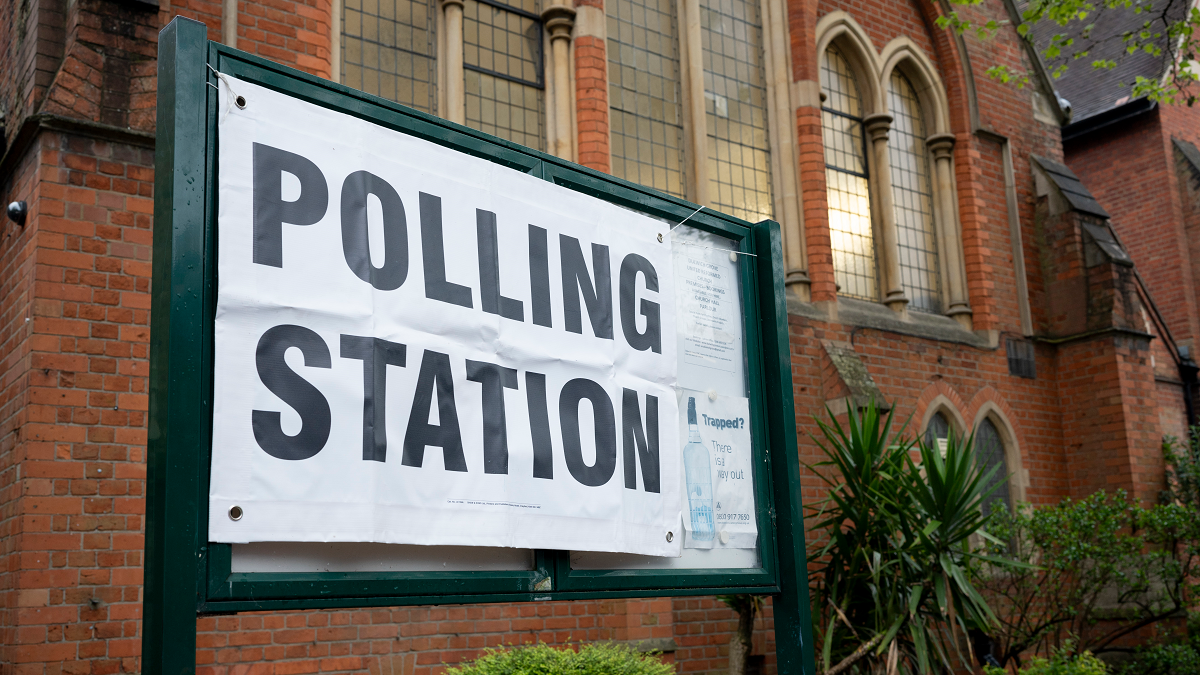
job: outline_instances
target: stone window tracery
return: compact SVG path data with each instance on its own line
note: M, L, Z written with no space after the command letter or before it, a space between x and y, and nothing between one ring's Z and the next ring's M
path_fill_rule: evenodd
M947 98L934 65L916 44L904 37L895 38L878 54L863 29L844 11L831 11L817 25L830 243L838 295L884 303L906 320L910 311L948 315L971 330L953 163L954 134L950 133Z
M763 0L606 0L610 131L613 175L647 185L753 222L773 217L776 211L772 136L769 121L770 84Z

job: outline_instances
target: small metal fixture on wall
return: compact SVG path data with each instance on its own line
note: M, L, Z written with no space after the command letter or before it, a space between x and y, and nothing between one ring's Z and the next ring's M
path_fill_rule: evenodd
M13 201L8 205L6 210L8 218L20 226L24 226L27 212L27 204L23 201Z

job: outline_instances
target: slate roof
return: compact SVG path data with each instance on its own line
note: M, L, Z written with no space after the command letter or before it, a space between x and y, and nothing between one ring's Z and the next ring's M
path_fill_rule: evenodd
M1161 77L1168 62L1163 56L1154 56L1141 51L1127 56L1122 36L1126 33L1140 31L1145 21L1151 19L1151 31L1165 35L1158 42L1161 47L1166 47L1166 26L1184 17L1188 9L1188 0L1150 0L1139 5L1149 7L1150 11L1137 14L1131 9L1105 7L1103 3L1097 3L1097 8L1084 22L1074 21L1064 27L1045 19L1032 26L1031 35L1039 51L1045 48L1054 34L1065 34L1074 38L1076 43L1065 49L1062 56L1047 60L1047 67L1052 74L1061 63L1069 66L1066 72L1053 82L1060 96L1068 100L1072 108L1072 124L1077 123L1125 104L1130 100L1132 86L1138 76L1154 79ZM1092 61L1110 59L1118 64L1111 70L1095 69ZM1089 23L1094 26L1087 38L1082 34ZM1073 54L1086 50L1087 56L1074 60Z
M1034 155L1034 159L1054 182L1074 210L1107 219L1111 217L1096 200L1090 192L1067 166L1046 158Z

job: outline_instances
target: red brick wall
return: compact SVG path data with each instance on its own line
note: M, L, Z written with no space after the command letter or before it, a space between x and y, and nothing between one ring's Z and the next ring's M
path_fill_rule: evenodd
M1173 167L1172 175L1164 178L1164 182L1173 182L1176 187L1175 193L1183 231L1182 237L1186 250L1181 256L1180 283L1194 288L1200 279L1200 181L1197 177L1195 171L1173 146L1172 138L1176 138L1190 142L1194 145L1200 143L1200 132L1196 131L1200 123L1200 118L1194 110L1180 106L1160 110L1159 115L1169 165ZM1196 336L1184 336L1192 339ZM1190 343L1195 350L1195 343Z
M6 382L20 398L7 404L2 449L6 471L4 519L7 653L3 657L11 673L42 672L66 661L75 673L136 672L139 632L147 360L152 159L150 150L55 133L43 133L26 160L38 179L24 196L32 204L30 220L20 238L7 238L2 255L8 260L26 244L25 291L5 295L5 315L18 320L26 342L17 348L18 362L7 364Z
M239 0L237 48L277 62L292 66L319 77L330 78L332 63L330 21L332 6L330 0Z
M9 647L17 641L16 614L21 594L19 589L21 562L18 516L23 485L21 478L22 448L18 448L18 432L27 419L30 321L30 308L34 287L34 264L37 247L36 217L41 205L39 184L37 180L39 154L34 152L26 155L6 182L3 193L4 202L23 200L30 205L30 216L24 229L4 220L0 235L0 663L11 662Z
M737 615L723 603L712 597L678 598L673 600L675 638L678 648L674 655L677 671L683 675L723 675L729 672L728 663L730 635L737 629ZM763 673L776 673L776 649L772 609L769 597L755 621L752 654L763 660ZM798 645L790 645L794 650Z
M1194 319L1200 326L1200 312L1197 308L1196 286L1200 278L1196 273L1200 266L1200 243L1197 239L1196 225L1200 220L1200 203L1195 200L1196 182L1188 183L1185 179L1191 177L1188 172L1180 171L1172 139L1179 138L1190 142L1195 145L1200 144L1200 110L1181 105L1164 106L1159 109L1159 122L1162 129L1161 141L1167 166L1163 184L1171 189L1175 216L1179 229L1173 232L1179 245L1180 280L1175 283L1186 288L1182 297L1190 299ZM1198 339L1200 334L1175 336L1179 339ZM1192 200L1183 198L1191 191ZM1166 304L1165 299L1158 302ZM1188 279L1189 269L1192 273ZM1159 293L1155 291L1156 299Z
M163 0L159 6L159 25L164 26L176 16L181 16L199 21L205 24L208 29L208 40L220 42L222 38L222 23L223 5L222 0Z
M939 394L950 400L951 405L968 426L973 424L981 411L992 404L1003 410L1010 423L1031 483L1025 496L1033 504L1055 503L1065 495L1069 472L1063 450L1060 398L1053 347L1037 347L1037 378L1030 380L1008 374L1007 357L1003 348L995 350L820 322L793 315L789 317L793 364L793 377L801 463L811 465L824 459L820 450L808 437L819 433L814 420L825 416L820 368L827 359L820 340L850 341L895 412L897 427L908 420L908 436L916 435L929 401ZM825 495L818 477L806 471L802 480L804 499L813 504Z
M1161 120L1165 110L1161 109L1065 144L1066 162L1112 216L1112 222L1149 287L1175 338L1187 344L1200 334L1200 316L1197 312L1195 282L1190 276L1191 262L1181 211L1168 129Z
M882 0L869 0L865 2L846 2L842 0L817 0L815 15L818 19L831 11L840 10L850 13L868 34L877 52L881 50L893 39L900 36L910 39L941 68L937 61L932 33L925 20L924 9L918 0L900 0L896 2L886 2Z
M1174 170L1177 178L1184 236L1187 246L1187 256L1191 268L1183 270L1182 276L1186 283L1195 284L1200 278L1200 179L1196 175L1194 170L1180 152L1172 148Z
M1070 466L1070 484L1072 497L1083 497L1098 490L1123 488L1146 503L1154 503L1162 486L1161 430L1159 425L1158 390L1149 361L1149 343L1144 338L1120 337L1116 339L1079 341L1061 347L1056 362L1059 383L1063 393L1062 420L1066 458Z
M158 13L138 3L116 3L105 0L83 0L72 5L67 18L65 55L39 111L92 121L116 127L152 131L154 98L156 84L155 63Z
M374 675L429 675L474 658L485 649L538 642L563 645L600 641L671 637L671 601L647 600L476 605L340 611L257 613L203 618L197 622L198 638L197 663L200 675L290 675L306 673L370 673ZM645 630L629 626L630 621L647 626ZM674 656L667 654L663 656L669 663Z
M12 122L36 111L42 100L61 62L64 51L66 18L63 3L28 3L8 2L0 6L0 44L0 102L7 121L5 139L10 142L18 130L18 125Z
M1186 422L1185 415L1181 413L1185 408L1184 394L1181 386L1173 382L1159 381L1156 386L1157 400L1157 408L1159 416L1159 426L1163 436L1169 436L1179 439L1186 438Z

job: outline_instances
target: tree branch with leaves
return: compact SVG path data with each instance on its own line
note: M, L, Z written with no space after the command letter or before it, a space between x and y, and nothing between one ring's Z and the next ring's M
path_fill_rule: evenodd
M1200 76L1200 40L1196 30L1200 27L1200 8L1190 6L1183 0L1030 0L1020 8L1016 31L1020 38L1030 42L1046 63L1051 78L1059 79L1076 63L1099 70L1113 70L1128 58L1156 59L1160 67L1147 69L1154 77L1135 72L1131 81L1119 83L1130 88L1129 99L1146 98L1161 103L1195 104L1200 93L1196 84ZM961 33L972 33L984 40L1013 22L1006 19L969 20L955 9L939 17L936 25ZM987 69L988 75L997 80L1023 87L1029 83L1030 75L1003 64L994 64ZM1119 30L1110 32L1098 27L1098 17L1107 12L1128 13ZM982 4L982 0L949 0L954 7L974 7Z

